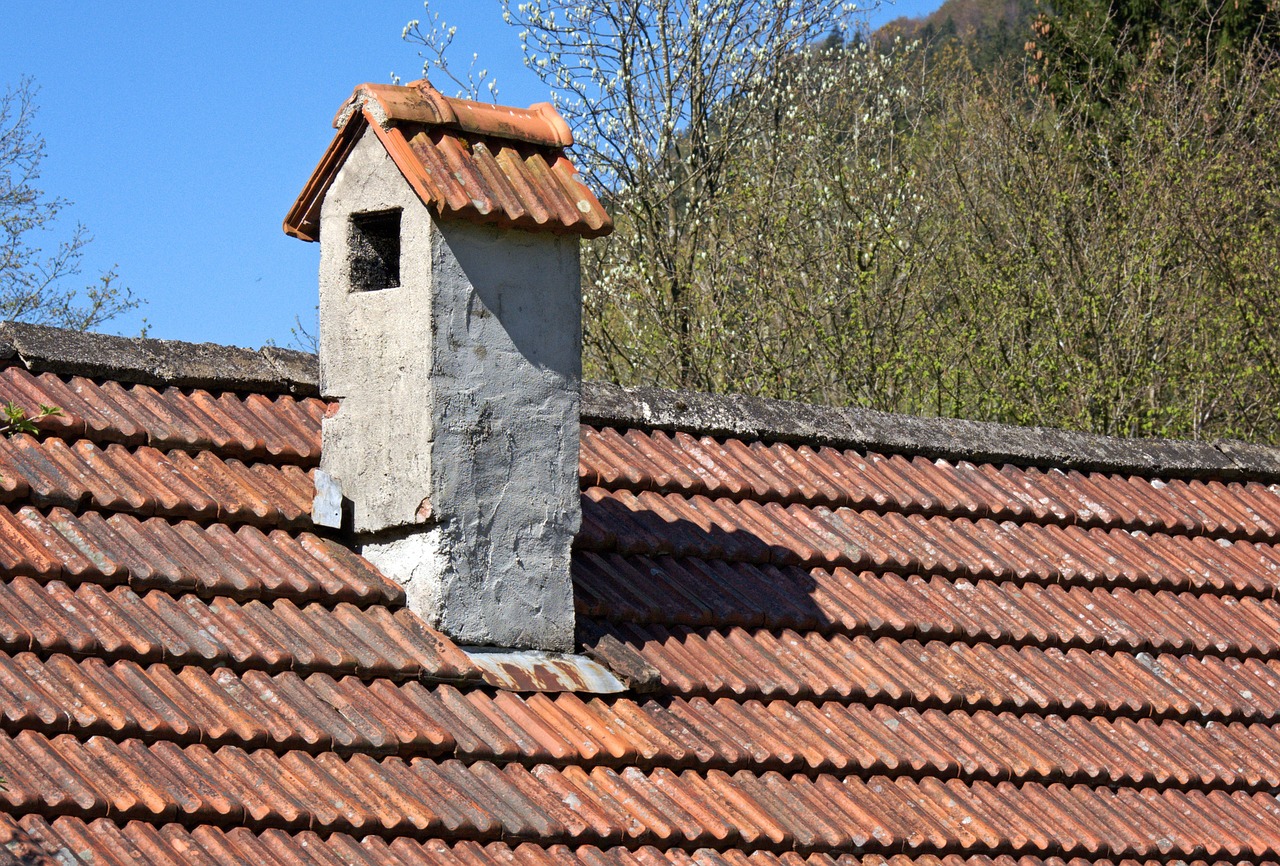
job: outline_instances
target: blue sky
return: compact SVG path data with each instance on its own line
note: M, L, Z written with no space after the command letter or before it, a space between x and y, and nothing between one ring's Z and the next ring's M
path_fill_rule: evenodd
M0 0L0 87L30 74L40 87L37 126L48 142L41 185L46 192L73 200L68 223L84 222L96 238L86 254L85 284L103 269L117 264L121 279L150 303L104 329L137 335L145 316L155 337L259 346L268 341L289 344L295 315L313 319L319 247L284 236L280 226L284 215L332 137L331 116L358 82L418 77L422 67L415 48L399 39L405 21L422 16L422 4L413 0L286 0L200 4L146 2L106 3ZM497 76L503 102L525 105L548 98L540 82L522 67L518 35L502 23L498 0L455 0L431 5L460 30L453 48L463 66L474 50ZM902 0L877 12L873 21L930 11L941 0ZM69 231L69 224L44 238L50 248Z

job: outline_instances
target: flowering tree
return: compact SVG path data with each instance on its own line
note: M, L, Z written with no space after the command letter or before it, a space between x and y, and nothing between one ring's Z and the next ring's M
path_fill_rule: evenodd
M610 3L539 0L516 3L504 0L505 17L520 30L526 63L547 82L575 134L575 160L594 187L602 191L620 229L613 237L588 246L584 276L587 304L588 363L599 372L625 381L638 378L686 387L712 387L714 371L700 345L708 323L700 313L708 306L707 282L699 277L724 203L725 182L744 143L755 134L764 113L781 108L769 91L783 67L832 33L843 34L853 6L840 0L624 0ZM426 73L451 74L444 55L453 32L429 11L427 28L417 20L406 26L405 37L426 47ZM487 83L483 72L454 80L473 93ZM649 363L654 341L663 344L658 365Z
M1174 37L1128 62L1126 84L1088 112L1033 77L1045 71L1037 59L978 66L962 44L919 46L850 38L840 28L847 10L836 3L653 0L581 5L543 0L508 11L522 29L528 60L555 89L579 136L574 159L587 170L618 225L614 235L584 245L585 373L619 382L745 393L902 412L1068 427L1119 435L1237 436L1280 443L1280 181L1280 54L1263 38L1232 54L1203 50L1203 41ZM411 25L407 35L429 45L447 45L449 30L438 24L426 32ZM484 74L462 78L462 85L484 85Z

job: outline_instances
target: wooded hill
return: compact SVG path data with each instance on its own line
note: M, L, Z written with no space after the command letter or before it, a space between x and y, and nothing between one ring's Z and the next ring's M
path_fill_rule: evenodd
M908 39L918 39L927 45L934 46L960 42L968 48L975 66L986 69L994 63L1021 55L1032 33L1031 26L1039 10L1037 0L946 0L937 10L924 17L898 17L879 29L878 34L882 39L898 35Z

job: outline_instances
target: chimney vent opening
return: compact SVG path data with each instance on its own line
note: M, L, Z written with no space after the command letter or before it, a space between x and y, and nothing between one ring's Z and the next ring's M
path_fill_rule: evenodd
M350 220L350 291L369 291L400 287L400 239L401 209L352 214Z

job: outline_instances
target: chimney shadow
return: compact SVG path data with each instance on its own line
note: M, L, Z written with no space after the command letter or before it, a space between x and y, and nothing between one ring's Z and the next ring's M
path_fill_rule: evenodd
M796 551L747 530L728 531L714 525L709 529L684 518L672 519L651 510L633 510L621 501L608 497L598 500L583 495L583 527L575 541L574 570L575 595L580 616L607 621L624 631L627 624L655 624L724 630L733 627L819 631L842 625L818 600L819 585L811 571L817 564L804 562Z

